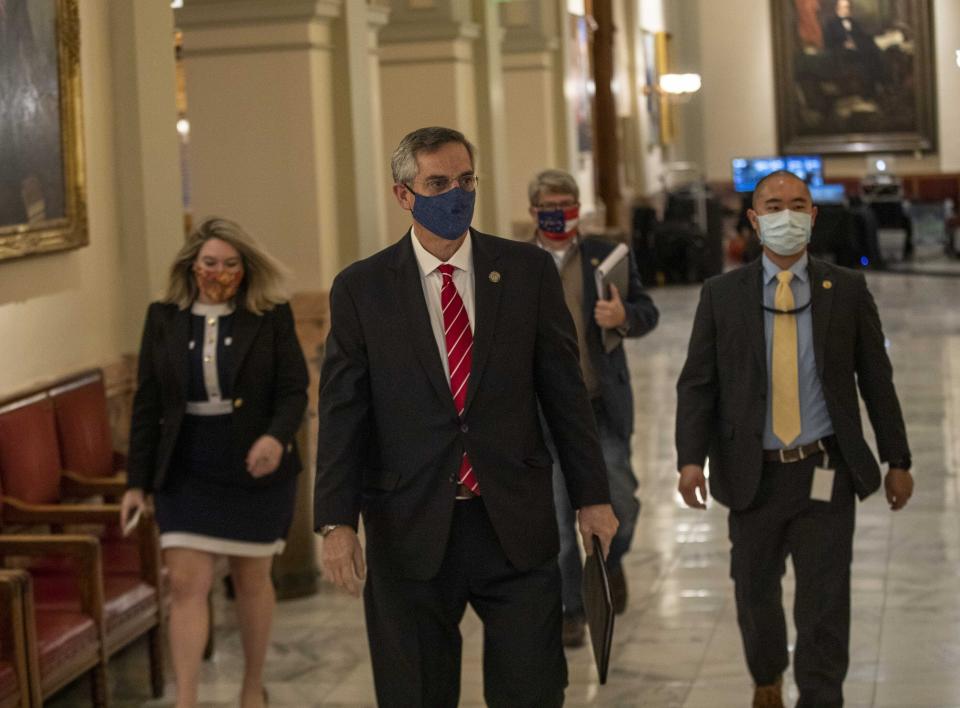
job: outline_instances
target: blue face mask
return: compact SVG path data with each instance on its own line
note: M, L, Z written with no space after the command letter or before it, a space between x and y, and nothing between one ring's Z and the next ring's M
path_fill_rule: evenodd
M418 194L408 187L415 197L412 213L414 219L431 232L447 240L456 240L466 232L471 223L475 204L476 192L467 192L458 187L436 196L429 196Z

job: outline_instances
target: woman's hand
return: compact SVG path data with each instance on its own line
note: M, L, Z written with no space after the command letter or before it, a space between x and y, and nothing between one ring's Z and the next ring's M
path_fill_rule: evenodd
M283 452L283 446L276 438L270 435L262 435L251 447L246 458L247 471L254 477L258 478L274 472L280 463Z
M139 510L141 514L145 506L145 499L143 491L140 489L133 488L127 490L124 494L121 501L120 520L120 525L121 529L126 529L128 523Z

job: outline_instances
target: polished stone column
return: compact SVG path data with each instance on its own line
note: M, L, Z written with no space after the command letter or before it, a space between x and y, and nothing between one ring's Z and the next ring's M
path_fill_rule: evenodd
M344 264L343 252L342 243L359 235L345 231L344 225L359 226L355 214L348 215L351 194L355 194L353 162L338 163L337 101L341 79L335 71L335 23L343 17L343 0L190 0L177 13L176 20L184 35L183 48L190 126L190 165L195 222L211 214L235 219L293 271L293 291L325 289Z
M404 135L417 128L441 124L462 131L478 148L477 165L480 182L474 225L479 229L506 234L509 230L506 205L508 185L507 153L503 112L502 70L500 64L500 33L492 3L472 0L392 0L390 18L380 35L384 160L387 165L393 149ZM385 196L391 240L399 237L410 224L409 215L397 206L392 194Z
M112 3L105 7L112 30L109 51L113 69L109 84L113 106L129 108L111 116L115 154L112 178L117 194L117 227L122 235L118 250L124 306L122 327L130 347L138 345L147 304L165 289L170 264L183 241L183 211L176 127L173 19L169 4L152 2ZM91 222L91 239L99 238L97 223ZM91 131L99 128L91 123Z
M561 23L566 17L564 3L558 0L514 0L500 5L500 20L505 32L503 60L507 147L510 157L509 194L509 210L514 236L523 237L530 235L531 223L528 211L527 185L532 176L540 170L551 167L573 171L573 156L568 147L567 130L569 122L564 86L564 59L560 37Z

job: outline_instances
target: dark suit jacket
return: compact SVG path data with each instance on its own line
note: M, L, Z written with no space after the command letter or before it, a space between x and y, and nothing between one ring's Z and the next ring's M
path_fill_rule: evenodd
M703 465L707 455L710 459L710 487L713 498L734 510L745 509L754 499L762 470L762 438L766 414L767 380L762 295L762 263L760 259L740 269L708 280L702 290L690 340L687 360L677 384L678 401L676 435L679 468L687 464ZM864 439L857 390L863 398L875 432L881 460L896 461L910 453L877 308L861 273L809 258L814 349L818 373L840 451L853 476L856 491L862 499L880 487L879 465Z
M826 20L823 25L824 46L830 50L838 50L843 49L843 44L849 37L840 17L834 15ZM877 48L872 38L855 19L851 18L851 29L849 36L853 40L858 50L871 54L877 53Z
M298 473L302 467L294 439L306 409L308 377L305 361L296 335L292 313L289 304L281 304L259 316L241 307L236 310L232 329L231 376L234 405L231 424L232 481L248 486L266 486ZM153 491L164 486L187 404L188 348L191 313L172 304L154 302L148 310L140 351L137 391L134 398L127 472L129 487ZM263 434L273 435L284 447L284 454L276 472L255 479L246 470L245 458L252 444Z
M598 376L604 409L613 425L615 432L625 440L629 440L634 428L634 411L632 391L625 353L621 342L609 352L603 351L601 330L594 317L597 295L594 273L596 268L613 249L617 245L609 241L588 237L581 240L581 261L583 273L583 320L587 325L588 356ZM658 321L659 313L653 302L643 289L632 251L629 256L630 262L628 293L620 293L627 316L625 337L639 337L654 329Z
M321 377L315 513L315 525L346 524L356 528L362 511L370 568L401 577L425 580L437 573L444 555L455 502L456 474L464 448L473 464L485 506L506 555L520 571L541 565L558 554L558 533L551 492L551 458L545 446L538 417L538 396L556 443L574 507L609 502L609 489L593 416L579 368L574 326L564 303L559 275L549 255L536 247L471 231L475 285L474 349L464 415L458 418L431 325L410 235L372 257L353 264L336 277L330 293L331 325Z

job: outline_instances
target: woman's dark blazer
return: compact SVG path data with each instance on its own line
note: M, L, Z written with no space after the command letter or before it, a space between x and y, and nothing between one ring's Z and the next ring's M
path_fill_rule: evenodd
M285 302L258 316L241 306L235 311L232 332L233 343L230 369L233 410L231 425L231 480L243 486L266 486L297 474L302 467L295 440L307 403L308 372L296 334L291 308ZM189 372L188 346L191 313L173 304L154 302L148 309L139 356L138 387L134 398L127 470L129 487L151 491L162 489L168 477L172 457L186 409ZM263 434L273 435L284 446L284 453L277 471L256 479L247 472L245 459L252 444Z

